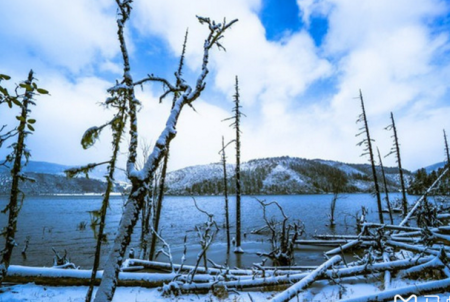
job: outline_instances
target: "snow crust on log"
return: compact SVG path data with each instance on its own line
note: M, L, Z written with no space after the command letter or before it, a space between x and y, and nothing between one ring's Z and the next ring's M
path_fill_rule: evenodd
M32 281L38 284L71 285L89 285L92 270L82 270L62 269L35 267L30 267L11 265L9 269L9 273L4 281L19 283L26 283ZM182 279L184 277L173 273L133 273L121 272L119 275L118 286L138 286L151 288L160 286L171 281L178 276ZM213 280L213 277L206 275L197 275L193 278L195 282L209 282ZM99 284L100 280L103 276L103 271L98 271L96 275L96 283Z
M321 265L306 276L300 281L290 287L286 290L278 294L272 299L269 301L274 302L287 302L301 291L305 289L309 286L325 272L328 268L342 260L341 256L336 255Z

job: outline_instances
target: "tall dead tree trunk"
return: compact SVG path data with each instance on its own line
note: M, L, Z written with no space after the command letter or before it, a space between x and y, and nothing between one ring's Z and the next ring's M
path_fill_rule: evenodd
M47 91L38 87L34 81L33 70L30 70L27 80L19 85L16 89L16 95L12 96L4 89L0 91L2 102L7 102L11 108L13 104L21 108L21 113L15 118L19 121L19 125L14 133L17 138L16 142L9 146L14 150L6 158L6 162L12 164L11 173L12 182L11 186L9 202L3 212L8 212L8 223L1 235L5 237L5 245L3 249L0 253L1 257L0 264L0 285L8 271L13 250L16 245L15 236L17 228L17 222L19 213L24 201L25 196L19 187L20 182L27 180L33 180L25 177L22 172L23 166L27 164L28 160L31 155L26 146L25 138L35 130L33 126L36 120L28 118L31 111L30 106L35 104L33 98L36 93L47 94ZM18 92L20 88L26 90L22 95Z
M447 136L445 130L443 130L445 146L446 157L447 161L447 167L450 167L450 152L448 142L447 140Z
M99 135L102 128L106 125L110 125L113 133L113 142L112 140L113 152L110 161L96 164L91 164L84 167L70 169L65 171L67 176L72 177L82 172L88 174L94 167L104 164L108 164L108 174L106 177L106 190L103 196L102 205L99 212L100 216L100 222L98 225L97 242L95 248L94 263L92 269L91 278L85 300L87 302L91 301L100 260L102 244L106 238L104 232L106 224L106 215L109 204L110 195L114 188L114 175L116 167L117 159L120 149L120 143L124 133L124 129L127 118L126 109L126 100L119 94L115 95L114 92L111 97L106 100L106 106L117 108L118 112L110 122L100 127L95 127L88 129L83 137L82 142L83 148L87 149L88 147L92 146L95 139Z
M229 252L230 248L230 231L229 218L228 197L228 184L227 180L226 159L226 154L225 149L224 138L222 135L222 151L221 149L222 157L222 162L224 174L223 182L224 184L224 188L225 208L226 228L227 244L227 252Z
M408 212L407 205L406 189L404 179L403 171L401 162L400 149L399 145L397 132L394 117L392 111L391 113L391 120L392 124L386 127L387 130L391 130L391 128L393 132L394 144L392 148L390 153L387 156L394 153L396 154L396 159L397 161L400 178L402 193L402 206L403 218L405 218Z
M240 166L240 151L241 147L240 138L240 119L242 114L240 110L241 107L239 103L239 89L238 78L236 75L235 92L234 98L235 106L233 110L235 114L234 117L234 121L233 125L236 131L236 137L235 141L236 145L236 166L235 170L236 186L236 245L234 251L236 253L243 253L243 250L241 246L241 189Z
M391 206L389 198L389 194L387 184L384 167L383 164L381 156L378 147L377 150L379 161L380 166L382 174L384 189L386 198L387 208L389 213L390 223L393 224L393 218Z
M167 171L169 157L170 151L170 143L166 149L162 168L161 173L158 189L157 201L155 214L152 237L149 260L153 260L156 248L157 236L162 208L165 186L165 182ZM180 79L182 72L183 67L188 35L188 31L186 31L182 52L180 59L178 70L178 76L176 82L176 88L179 89L181 84ZM178 95L175 92L172 104L172 109L175 104L176 99Z
M200 74L194 87L190 86L182 79L180 73L175 74L181 85L177 87L165 79L151 75L140 81L136 82L132 79L123 29L126 22L129 18L131 10L131 0L116 0L119 10L119 17L117 21L119 38L124 64L124 73L123 80L108 91L121 91L127 100L129 120L130 136L129 154L127 164L127 173L131 183L131 191L128 197L116 237L112 246L100 285L95 298L97 302L112 301L118 281L118 277L126 250L130 242L132 232L137 221L148 191L151 186L150 184L171 140L175 137L177 121L184 105L190 105L198 98L205 87L205 79L208 73L209 50L215 45L223 49L219 42L225 31L238 20L229 23L217 24L208 18L197 17L201 24L208 24L209 34L204 44L203 61ZM161 100L170 93L178 94L173 105L165 127L155 145L144 167L140 171L135 168L138 144L137 113L137 107L141 103L135 98L134 88L138 85L142 85L147 82L159 82L165 84L166 92L161 96Z
M359 146L364 144L366 147L362 156L369 154L370 158L369 160L371 164L372 171L374 184L378 210L379 218L380 223L384 223L382 211L380 191L378 183L373 152L372 145L372 140L370 136L368 123L365 110L363 98L361 90L360 91L360 98L362 110L362 113L357 121L363 123L363 127L360 128L361 132L356 135L358 136L364 134L367 136L358 144Z

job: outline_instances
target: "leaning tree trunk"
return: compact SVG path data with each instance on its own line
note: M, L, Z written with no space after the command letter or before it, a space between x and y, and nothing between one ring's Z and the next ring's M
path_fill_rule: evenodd
M109 205L110 193L112 192L114 183L114 176L117 158L120 148L120 144L124 129L126 117L124 108L122 108L121 114L119 114L120 123L118 123L118 127L114 129L113 140L113 153L108 168L109 172L107 178L107 187L103 197L102 204L100 211L100 221L97 240L94 259L93 267L90 281L88 289L85 300L86 302L90 302L92 298L93 289L96 281L96 277L98 269L100 263L101 253L101 246L104 239L104 231L106 224L106 216Z
M449 147L447 139L447 136L445 130L443 130L445 146L446 157L447 161L447 167L450 167L450 154Z
M372 140L370 136L369 130L368 123L365 110L363 98L361 90L360 91L360 98L362 110L362 114L360 119L364 124L363 131L366 135L366 139L360 143L365 143L367 147L365 151L369 154L372 171L376 197L377 197L377 203L379 218L380 223L384 223L382 211L380 191L378 183L374 157L372 146Z
M229 252L230 248L230 232L229 217L228 196L228 185L227 178L226 161L226 157L224 141L224 137L222 135L222 151L221 149L222 155L222 160L224 175L224 181L223 179L224 184L224 188L225 208L226 227L227 241L227 252Z
M390 202L389 198L389 194L387 184L384 167L383 164L379 150L377 149L378 155L380 163L380 167L381 169L383 182L386 199L387 207L389 213L390 223L394 225L392 211Z
M403 171L401 162L400 149L399 145L397 132L394 117L392 111L391 114L392 128L394 136L394 146L397 159L398 166L400 178L402 193L402 206L403 218L405 218L408 212L407 205L406 189L404 179Z
M29 90L27 89L21 105L21 113L19 118L18 116L19 121L17 142L14 148L14 160L11 172L12 182L9 203L6 208L8 211L8 224L4 232L5 242L5 248L1 251L0 274L0 284L7 273L13 250L16 244L15 237L17 226L18 215L23 201L24 195L20 201L19 196L21 192L19 188L19 183L22 177L21 175L23 158L26 151L25 139L28 133L26 129L29 110L28 107L32 101L33 93L33 89ZM33 71L30 70L27 81L25 81L25 84L31 87L33 79Z
M133 229L137 221L155 172L165 153L171 141L176 135L176 128L179 116L184 105L190 105L198 98L205 87L205 79L209 71L207 67L209 59L209 50L216 45L220 48L224 48L218 41L223 37L223 33L238 20L234 20L229 23L217 24L208 18L197 17L200 23L208 25L209 33L204 43L204 48L201 72L194 87L189 86L181 77L180 73L174 73L180 81L180 87L173 85L166 80L152 75L138 82L133 82L130 71L130 67L123 29L131 11L131 1L124 1L116 0L119 10L119 17L117 21L119 41L124 62L124 72L123 81L110 89L110 91L121 91L127 100L129 120L130 137L129 152L127 166L128 177L131 182L131 190L120 222L118 231L105 267L103 277L95 298L96 302L112 301L118 282L118 278L127 248L130 242ZM164 84L167 89L161 99L171 93L177 94L176 100L173 105L167 121L166 126L160 135L144 167L140 170L136 171L136 164L138 140L137 117L137 107L140 103L135 97L134 89L135 85L141 85L146 82L159 82Z
M151 246L150 251L149 260L153 260L155 253L156 248L157 236L159 229L159 225L164 195L165 186L165 182L167 171L169 157L170 151L170 143L166 149L164 158L158 190L156 209L152 235ZM178 89L181 83L179 76L181 76L183 67L188 35L188 31L186 31L182 52L177 73L178 75L176 83ZM173 100L172 105L172 109L175 104L177 94L175 94Z

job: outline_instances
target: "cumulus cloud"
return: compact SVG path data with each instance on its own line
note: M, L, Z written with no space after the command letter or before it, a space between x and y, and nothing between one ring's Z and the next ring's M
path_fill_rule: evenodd
M157 52L161 57L153 58L155 66L165 60L177 61L186 28L190 28L186 60L188 81L194 81L201 65L202 45L208 29L198 23L195 15L210 17L216 21L239 19L223 40L227 52L212 51L207 89L196 104L197 114L187 107L181 116L177 138L173 141L171 169L217 160L222 135L231 140L234 132L222 120L231 115L235 76L239 76L241 101L246 118L242 121L244 159L286 155L339 160L348 162L367 161L359 156L362 150L355 146L359 139L355 137L359 127L354 123L360 112L358 92L362 88L372 134L382 153L388 153L391 145L390 133L382 129L390 123L389 114L394 111L400 136L405 167L413 169L442 160L442 128L450 129L447 80L450 74L448 33L436 24L450 12L445 1L431 0L365 1L335 0L297 0L303 27L297 30L289 30L278 40L267 40L265 28L260 16L265 3L261 0L202 0L189 3L178 0L134 1L130 26L127 32L130 51L138 57L140 52L149 52L136 41L149 40L150 49L161 42L166 52ZM111 75L120 76L121 68L118 43L116 38L115 5L110 1L78 1L62 4L55 0L36 1L7 1L0 3L0 26L11 29L0 33L0 37L7 47L0 48L1 71L21 80L31 66L37 72L42 87L49 90L53 96L44 99L35 110L42 130L31 139L38 159L70 163L95 160L109 154L109 140L105 137L93 150L80 152L79 139L86 128L108 119L111 113L100 108L96 102L104 100L106 88L111 85ZM163 128L171 101L159 105L160 86L152 85L137 94L143 105L138 119L142 137L154 142ZM314 38L313 20L318 17L328 21L328 29L319 46ZM0 118L6 121L9 116L2 108ZM386 164L395 164L393 159L388 159Z

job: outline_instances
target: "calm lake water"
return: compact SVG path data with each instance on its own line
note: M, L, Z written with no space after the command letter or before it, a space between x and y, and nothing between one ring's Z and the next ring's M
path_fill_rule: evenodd
M100 208L101 196L30 196L26 198L18 219L18 230L16 238L18 245L14 250L12 264L32 266L52 266L53 259L52 247L62 254L67 250L70 260L82 268L86 269L92 267L95 244L94 233L90 226L91 219L89 212ZM316 234L355 234L355 217L365 205L369 210L369 221L378 222L375 198L369 194L343 194L337 202L335 213L336 226L332 229L327 226L329 209L333 195L309 195L257 196L260 200L277 201L291 219L299 220L304 223L306 232L305 238L309 238ZM192 197L181 197L167 196L164 200L161 222L161 228L164 239L171 245L176 263L183 248L183 239L186 233L188 237L188 255L191 260L195 258L198 240L194 230L196 225L206 221L208 217L195 208ZM254 253L268 248L267 237L249 234L253 230L264 226L262 207L253 196L244 196L242 200L242 230L246 234L243 239L243 246L246 253L244 262L241 258L234 259L231 264L242 266L261 260ZM198 206L214 215L220 230L208 255L216 261L224 263L226 246L226 231L221 227L225 225L224 200L222 196L196 197ZM110 242L114 239L122 211L124 200L121 196L113 196L108 213L106 233ZM304 265L314 265L323 261L323 248L303 247L298 250L300 257L295 256L298 263ZM230 221L233 227L230 232L234 233L235 215L235 200L232 196L229 201L230 213ZM133 236L132 247L138 250L138 240L141 230L139 221ZM268 216L281 219L279 209L272 205L268 209ZM0 225L5 227L7 220L6 214L0 214ZM28 237L29 244L25 259L21 252ZM7 197L0 197L0 207L4 208L8 201ZM102 256L104 261L108 252L108 244L104 244ZM86 228L81 231L79 227L80 223L86 223ZM389 196L393 200L401 195L393 194ZM409 196L409 203L415 202L416 198ZM400 217L395 214L395 223L400 222ZM388 215L385 213L385 221L388 222Z

